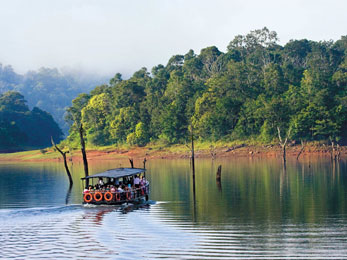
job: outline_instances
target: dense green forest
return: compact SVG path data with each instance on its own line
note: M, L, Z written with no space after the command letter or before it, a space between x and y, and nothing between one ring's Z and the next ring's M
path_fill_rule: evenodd
M65 71L61 72L56 69L42 68L37 71L30 71L23 75L17 74L10 65L4 66L0 64L0 94L10 91L18 91L27 99L29 107L37 107L50 113L60 126L65 134L68 134L69 125L64 121L65 108L71 105L72 99L82 92L88 92L98 84L106 82L104 78L70 71Z
M347 138L347 37L343 36L337 42L327 41L292 40L283 46L279 45L276 32L264 28L250 32L244 36L236 36L227 47L227 52L223 53L214 46L203 48L197 56L192 49L184 55L173 55L166 65L157 65L149 73L145 67L136 72L127 80L122 80L122 75L118 73L110 80L109 84L98 86L88 94L81 94L72 101L72 106L67 109L67 120L71 126L67 143L78 146L79 139L77 128L82 122L89 145L105 145L123 143L140 146L156 140L169 144L185 142L189 136L189 130L192 125L195 134L201 141L232 140L241 140L250 139L265 143L271 142L278 138L278 127L284 136L290 128L291 138L295 140L325 140L334 139L341 142Z
M61 141L63 134L61 130L50 114L36 107L35 107L30 111L29 107L27 106L23 96L19 92L9 91L0 95L0 152L9 152L32 148L39 148L46 147L51 145L51 135L55 141Z

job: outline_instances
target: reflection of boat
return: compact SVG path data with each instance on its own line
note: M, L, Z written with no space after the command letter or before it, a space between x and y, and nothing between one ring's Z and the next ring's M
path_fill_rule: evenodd
M145 169L133 168L117 168L82 178L85 189L83 192L83 199L84 203L97 204L121 204L127 202L135 203L136 202L140 202L144 200L148 200L149 190L149 183L145 177ZM89 187L85 184L89 182Z

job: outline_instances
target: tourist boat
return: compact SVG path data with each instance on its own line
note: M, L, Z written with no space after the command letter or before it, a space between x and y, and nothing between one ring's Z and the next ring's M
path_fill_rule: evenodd
M148 200L149 190L149 183L145 177L145 169L135 168L115 168L117 169L112 169L86 177L82 178L83 186L85 189L83 192L83 204L109 204L138 203ZM140 184L136 184L138 183L140 178ZM85 184L89 182L88 186Z

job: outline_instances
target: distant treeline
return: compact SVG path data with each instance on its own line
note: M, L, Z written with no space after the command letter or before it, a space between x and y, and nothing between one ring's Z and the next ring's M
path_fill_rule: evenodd
M291 138L298 140L337 140L346 139L347 131L347 37L343 36L337 42L329 41L318 42L306 40L292 40L284 46L279 45L276 33L265 28L250 32L244 36L236 36L227 47L227 52L223 53L214 46L202 49L198 56L192 49L184 55L175 55L166 64L153 67L150 74L145 67L136 72L127 80L122 80L121 74L116 74L107 85L98 86L88 94L81 94L72 101L72 106L68 109L66 118L71 126L67 142L78 145L79 139L77 127L81 122L85 128L87 141L90 145L106 145L120 143L143 145L151 141L160 140L167 143L184 143L189 135L191 125L198 139L211 141L253 139L264 143L274 141L278 136L278 128L285 135L291 128Z
M0 94L10 91L16 91L21 93L27 99L29 107L37 107L50 113L58 123L63 130L63 132L67 135L69 127L64 120L65 108L71 105L72 99L82 92L88 92L98 84L105 82L105 79L95 76L89 76L85 74L66 71L63 73L56 69L42 68L37 71L30 71L23 75L16 73L11 66L4 66L0 63Z
M46 147L51 145L51 136L56 141L61 141L63 134L61 130L50 114L36 107L35 107L30 111L23 96L18 92L10 91L0 95L0 152L10 152L28 149L41 148Z

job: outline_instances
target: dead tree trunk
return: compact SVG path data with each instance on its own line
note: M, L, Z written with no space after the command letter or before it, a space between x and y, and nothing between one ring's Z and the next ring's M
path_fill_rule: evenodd
M83 160L84 167L85 177L88 177L89 175L88 164L86 152L85 145L85 143L83 135L83 129L82 122L79 129L80 141L81 145L81 149ZM90 186L89 185L89 179L86 179L86 187Z
M220 165L219 164L218 169L216 173L216 179L217 181L221 181L221 170L222 166Z
M134 168L133 159L130 159L129 157L129 161L131 165L131 168Z
M333 140L331 138L331 144L332 148L331 153L331 161L335 160L335 145Z
M195 207L196 190L195 187L195 158L194 143L194 139L193 126L191 125L191 156L192 171L193 187L193 191L194 207Z
M301 139L301 149L298 154L296 159L297 161L304 150L305 146L305 142Z
M286 164L286 147L288 140L288 139L290 135L291 129L290 127L287 133L287 135L284 141L283 141L281 137L280 129L281 128L277 127L279 139L280 142L279 142L282 148L282 151L283 163Z
M191 144L192 162L193 176L195 179L195 157L194 144L194 140L193 131L192 129L191 140Z
M218 169L216 173L216 183L217 187L220 192L222 191L221 176L221 170L222 166L220 165L219 164Z
M337 141L336 144L336 149L335 146L335 142L330 136L331 145L332 149L331 150L331 161L336 161L340 160L341 150L340 152L340 147Z
M146 169L146 164L147 160L148 159L144 158L143 163L143 169Z
M64 164L65 169L68 177L69 178L70 188L70 190L73 185L73 182L71 174L68 167L66 156L67 152L68 154L69 152L70 151L64 152L54 143L52 136L51 139L52 144L59 153L63 156Z

